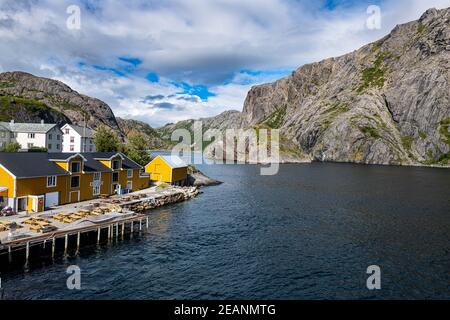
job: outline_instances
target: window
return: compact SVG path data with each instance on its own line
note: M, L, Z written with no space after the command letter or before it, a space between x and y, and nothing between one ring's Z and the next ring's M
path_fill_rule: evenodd
M93 151L93 147L91 145L89 148L90 153L91 152Z
M35 139L35 133L28 133L28 138L31 139Z
M51 134L49 134L49 140L52 140L53 139L53 135Z
M100 195L100 185L96 185L98 186L94 186L93 189L93 195L96 196Z
M74 173L79 173L81 170L81 163L79 162L72 162L71 165L71 172Z
M56 187L57 183L57 177L55 176L48 176L47 179L47 187Z
M65 129L65 134L70 134L70 129Z
M119 182L119 174L118 172L114 172L112 178L113 182Z
M58 141L59 141L61 137L60 136L59 134L56 136Z
M48 144L48 148L49 150L52 149L52 144Z
M98 172L94 173L94 175L93 180L96 181L100 181L101 179L101 173L99 172Z
M129 191L133 190L132 189L132 181L127 181L126 189Z
M74 145L70 145L70 151L74 151Z
M28 149L32 149L34 146L34 144L32 143L28 143L27 145Z
M112 165L112 169L115 170L119 170L120 168L120 160L113 160Z
M133 176L133 171L134 170L131 169L127 170L127 176L128 178L132 178Z
M60 144L56 144L56 149L59 150L60 150Z
M80 176L72 176L70 180L70 186L73 190L75 188L79 188L80 184Z
M74 137L70 137L70 143L74 143L75 142L75 138Z

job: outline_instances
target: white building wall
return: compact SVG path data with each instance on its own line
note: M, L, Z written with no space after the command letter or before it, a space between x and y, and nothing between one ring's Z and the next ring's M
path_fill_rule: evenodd
M96 149L93 138L82 138L80 134L76 131L69 126L71 125L67 125L62 127L63 139L63 152L67 153L74 152L96 152Z
M21 145L22 149L29 149L32 147L36 147L47 148L46 141L47 143L47 137L45 133L36 133L34 134L34 138L31 137L31 133L17 133L14 135L16 135L14 140L16 141Z
M63 134L63 152L67 153L74 152L81 152L81 136L74 130L68 126L66 126L62 128Z

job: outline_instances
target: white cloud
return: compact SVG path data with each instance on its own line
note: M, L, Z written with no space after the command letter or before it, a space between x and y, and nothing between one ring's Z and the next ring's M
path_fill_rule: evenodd
M274 80L278 77L277 70L292 70L303 64L346 53L385 35L397 24L416 19L429 7L450 7L450 0L410 1L386 0L380 4L383 18L382 29L373 31L365 28L367 2L359 1L352 5L338 6L332 10L324 9L324 1L264 0L169 0L162 2L135 0L128 1L96 0L63 1L57 0L3 0L0 4L0 71L19 70L62 80L79 92L102 99L110 105L118 116L131 117L147 121L153 125L159 125L184 119L211 116L228 109L241 109L247 92L251 85ZM191 84L204 84L217 95L205 101L180 100L175 94L181 90L173 85L172 81L185 81ZM138 57L143 63L122 78L112 72L97 70L89 66L96 65L117 68L121 56ZM81 7L81 31L66 29L67 6L77 2ZM163 102L174 105L174 108L157 108L152 104L141 102L148 95L165 95ZM151 83L145 80L146 73L152 71L160 76L160 83ZM245 74L238 72L243 69L252 70L274 70L274 73ZM80 61L86 63L86 67L79 68Z

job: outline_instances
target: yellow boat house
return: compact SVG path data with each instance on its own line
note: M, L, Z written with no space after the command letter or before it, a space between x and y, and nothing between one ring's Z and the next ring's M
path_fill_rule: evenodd
M168 183L175 185L184 185L187 183L188 173L188 166L180 157L171 155L172 156L159 155L153 159L150 163L145 166L145 170L150 176L151 181Z
M0 153L0 206L11 206L15 212L26 211L39 212L58 205L90 200L105 195L112 195L118 193L124 193L144 189L149 186L149 175L145 173L142 167L121 153L106 153L97 152L93 153Z

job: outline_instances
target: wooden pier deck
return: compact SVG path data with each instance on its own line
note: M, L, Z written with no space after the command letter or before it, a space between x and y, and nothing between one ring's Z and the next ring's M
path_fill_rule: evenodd
M81 236L89 235L91 239L94 233L97 244L106 238L109 240L120 236L123 238L127 232L132 235L138 225L140 231L149 226L149 210L166 205L187 200L194 197L199 193L197 188L179 188L171 187L164 190L153 188L122 196L112 198L108 200L100 199L83 203L61 206L53 210L31 215L0 218L0 222L4 221L13 222L21 226L21 231L8 232L0 232L0 268L4 262L3 257L8 256L7 263L12 263L13 253L24 249L24 259L27 264L30 256L30 249L37 246L45 249L52 245L50 254L53 258L57 249L57 242L64 241L63 251L65 255L69 247L69 238L76 237L76 251L80 251ZM73 223L66 224L52 218L63 212L78 211L82 208L91 207L98 207L103 205L104 207L111 206L112 211L103 215L94 217L88 216ZM24 222L32 217L46 217L57 230L46 233L40 233L32 232Z

